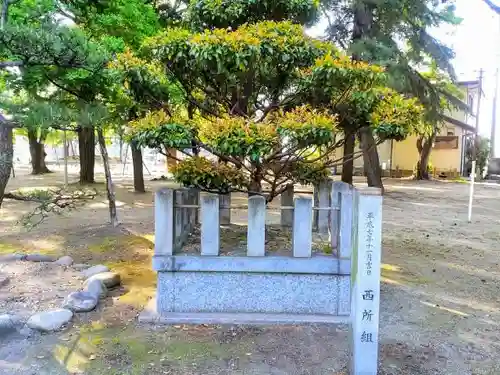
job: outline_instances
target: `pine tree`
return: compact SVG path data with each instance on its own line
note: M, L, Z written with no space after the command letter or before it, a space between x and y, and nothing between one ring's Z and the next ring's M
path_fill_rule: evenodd
M456 25L461 21L454 14L454 1L420 0L411 1L401 0L334 0L323 2L324 10L328 17L329 24L326 32L327 38L348 51L355 58L385 66L390 77L390 86L403 94L416 97L426 107L427 119L434 127L439 126L444 114L441 102L443 98L454 104L466 109L456 97L419 72L416 67L434 66L452 80L456 77L450 61L454 56L453 51L429 34L429 28L447 24ZM361 144L364 150L364 159L369 185L382 187L380 164L372 135L367 132L360 134ZM352 182L352 163L347 163L342 179L347 182ZM347 133L346 137L351 137L347 152L354 147L354 135ZM425 142L429 144L429 137L424 137ZM421 149L431 151L427 146ZM424 151L421 161L426 158Z

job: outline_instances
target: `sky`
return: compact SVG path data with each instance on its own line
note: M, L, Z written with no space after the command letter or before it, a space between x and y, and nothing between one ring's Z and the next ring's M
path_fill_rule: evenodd
M495 71L500 65L500 16L496 15L482 0L456 0L456 14L463 19L461 24L453 29L445 29L435 30L433 34L453 48L456 54L453 64L457 73L459 80L473 80L478 79L480 69L484 70L483 88L485 95L482 99L480 111L479 126L480 135L490 136L494 92L496 75ZM497 105L498 111L496 146L496 156L500 155L500 109ZM495 1L500 5L500 0Z

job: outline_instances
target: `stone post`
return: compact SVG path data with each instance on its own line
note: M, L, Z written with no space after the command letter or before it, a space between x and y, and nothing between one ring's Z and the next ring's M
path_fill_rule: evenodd
M219 194L219 216L220 224L223 225L229 225L231 222L231 211L230 207L231 203L231 195L229 194Z
M343 182L337 181L332 183L331 196L331 206L340 208L332 211L330 222L330 226L332 249L336 251L339 257L346 258L350 258L351 251L352 233L353 197L353 190L352 186Z
M380 288L381 240L382 210L382 197L378 188L366 188L359 192L355 193L355 200L356 212L353 216L355 229L353 238L354 240L352 248L353 254L351 266L351 322L350 335L351 353L350 374L355 375L377 375L378 360Z
M320 188L318 184L313 185L313 207L319 207L319 190ZM318 231L318 218L319 210L313 210L312 215L313 215L313 219L312 225L313 231Z
M312 199L309 197L301 197L295 199L295 203L293 223L293 257L311 257L312 241Z
M266 209L266 205L265 198L261 196L252 196L248 198L248 220L247 243L247 256L265 256L265 231Z
M201 255L218 255L220 243L219 242L219 195L200 195L201 209Z
M294 185L289 185L285 191L281 194L280 201L281 206L292 207L294 206ZM293 209L281 209L281 225L284 226L291 227L293 224Z
M155 194L154 208L155 216L155 250L154 248L155 255L173 255L174 243L174 190L165 188L158 190Z
M332 180L326 180L319 183L318 188L318 203L317 207L321 209L317 211L317 228L318 232L322 235L328 235L330 227L329 223L331 215L331 196Z
M174 236L175 234L174 243L174 252L178 250L181 246L183 230L183 209L180 207L174 207ZM178 189L174 191L175 201L175 206L179 206L183 204L183 189Z

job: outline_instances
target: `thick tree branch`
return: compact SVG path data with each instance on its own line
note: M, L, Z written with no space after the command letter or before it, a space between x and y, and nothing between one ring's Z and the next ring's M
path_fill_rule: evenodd
M60 84L49 76L48 74L45 74L45 76L49 82L50 82L60 89L69 93L76 97L85 101L86 102L88 102L88 100L76 91L75 91L64 86Z
M97 194L97 190L77 191L65 193L61 190L53 191L34 192L30 194L19 194L15 192L5 193L4 198L14 200L29 202L34 202L39 204L34 210L23 216L22 221L21 219L22 224L29 228L33 228L42 222L51 214L60 214L62 210L76 208L78 202L81 202L94 199Z
M500 5L498 5L494 4L491 0L484 0L484 1L492 10L498 14L500 14Z
M20 60L14 60L12 61L0 61L0 69L4 69L12 67L33 67L56 66L60 68L69 69L82 69L86 70L90 72L95 72L91 70L86 66L82 64L60 64L40 62L32 62Z

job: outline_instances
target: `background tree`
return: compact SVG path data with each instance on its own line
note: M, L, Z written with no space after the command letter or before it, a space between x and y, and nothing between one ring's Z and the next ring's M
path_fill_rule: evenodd
M7 184L10 177L11 172L13 163L13 146L12 131L13 127L12 123L8 120L0 113L0 208L4 198L5 190Z
M49 102L54 105L59 101L73 110L80 111L83 117L97 119L92 112L84 112L89 108L95 109L104 104L113 93L113 85L122 83L113 81L117 77L106 67L113 54L124 50L127 45L137 46L140 40L158 26L158 20L153 7L141 1L129 2L119 1L98 3L46 1L33 3L28 1L21 0L7 8L5 15L12 15L13 22L8 24L5 31L0 37L0 52L4 60L0 67L19 67L20 73L13 75L26 92L54 91L60 91L59 95L53 95ZM78 135L80 158L80 183L94 183L95 143L95 131L100 129L87 122L85 126L77 123L75 129ZM64 23L60 22L61 18L65 19ZM73 24L68 25L69 19Z
M441 95L439 97L439 106L430 111L426 111L424 122L425 120L428 125L427 131L420 133L416 144L419 155L419 160L417 161L415 178L421 180L430 178L429 171L429 162L431 151L437 135L446 121L448 112L458 107L455 103L463 99L464 95L457 86L453 84L446 74L441 73L434 67L428 72L422 73L422 76L426 78ZM459 106L463 109L463 103Z
M40 25L28 22L18 25L14 24L6 27L5 32L0 35L0 44L3 48L5 58L10 60L3 65L15 65L19 67L19 74L12 74L16 85L21 87L29 94L27 99L34 98L33 92L49 92L53 90L58 90L68 95L57 95L49 102L54 103L62 98L66 105L76 107L82 102L93 102L97 95L105 92L110 83L106 75L101 74L106 63L108 54L104 47L89 40L82 31L76 28L59 24L50 17ZM80 182L85 183L92 183L94 179L95 146L93 129L79 126L77 130L79 136L80 154ZM13 4L12 9L25 4L21 2ZM46 17L51 15L51 11L42 14Z
M466 158L468 161L465 166L465 171L468 176L472 172L472 161L475 155L477 164L478 178L483 178L487 165L490 155L490 141L488 138L477 136L478 138L476 140L472 138L467 138L465 148Z
M94 149L94 126L91 120L100 121L102 111L94 111L102 107L98 101L100 96L105 96L112 83L112 77L105 68L110 56L104 45L92 41L78 28L61 24L55 17L59 13L54 3L47 2L41 7L21 1L12 5L13 14L16 14L16 6L22 7L18 14L29 18L23 23L7 24L0 38L1 52L5 60L0 66L9 67L19 67L21 75L12 74L14 81L20 81L24 89L29 93L33 92L33 87L37 88L39 93L44 86L47 91L60 89L60 94L48 101L49 105L61 104L72 110L75 115L80 144L80 182L93 182L93 168L95 160ZM111 176L106 173L106 185L109 198L113 198ZM109 166L103 151L103 160L106 170ZM113 213L114 201L110 201L110 213ZM116 223L116 217L111 217L111 222Z
M42 90L52 86L71 94L76 101L92 102L103 99L113 83L107 73L106 65L113 54L124 51L127 46L137 46L145 36L152 35L158 26L158 18L153 7L141 1L126 2L121 0L89 3L77 1L59 2L55 1L33 2L21 0L9 7L12 20L3 38L4 54L11 60L10 64L22 67L22 75L26 91L35 85ZM92 183L94 179L95 147L95 132L93 127L77 127L80 153L80 182L85 183ZM66 51L68 56L61 56ZM62 17L66 22L60 23Z
M154 34L159 31L160 25L159 11L149 4L141 0L130 1L118 0L111 1L86 2L78 1L69 1L67 7L74 15L73 20L95 39L107 47L110 52L114 54L125 51L125 49L136 50L145 38ZM116 79L109 98L104 98L104 100L117 116L114 122L116 133L120 135L124 133L123 127L128 121L132 121L137 118L135 106L131 96L126 100L121 86L125 83L122 77L115 77ZM143 163L141 150L132 143L131 149L134 173L134 187L136 192L144 192ZM123 113L116 113L117 108Z
M0 105L3 110L11 116L17 127L15 134L28 138L31 163L32 167L32 174L36 175L50 172L46 165L45 160L46 155L45 146L45 142L51 131L60 127L63 120L64 115L61 111L62 107L44 101L42 97L29 100L25 95L12 95L12 93L7 93L0 96Z
M426 109L428 121L435 124L442 119L441 101L443 97L460 106L459 100L442 92L417 70L417 67L433 64L442 72L447 74L450 79L454 79L455 75L450 62L454 55L452 50L433 37L429 33L430 28L447 24L456 25L461 21L455 16L453 1L420 0L411 2L400 0L383 1L363 0L327 0L322 3L323 9L329 24L326 37L350 53L355 58L385 66L390 77L389 86L406 95L418 98ZM372 134L368 132L364 132L364 154L364 162L371 167L366 169L369 186L382 186L380 165ZM343 170L342 180L351 183L353 166L351 162L347 162ZM347 154L354 148L354 134L345 133L350 140L346 142Z

